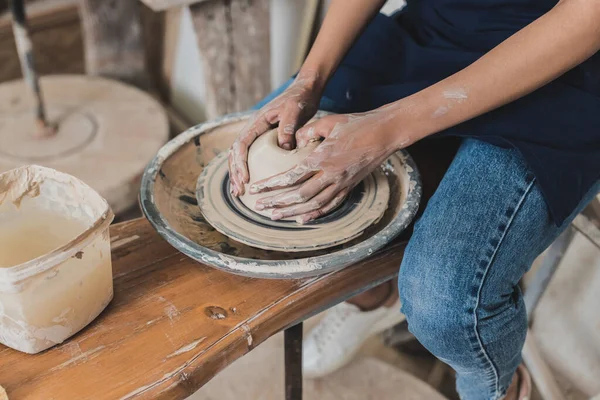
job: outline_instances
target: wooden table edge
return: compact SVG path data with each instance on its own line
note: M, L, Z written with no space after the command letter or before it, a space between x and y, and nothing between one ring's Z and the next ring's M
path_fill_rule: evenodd
M305 284L298 290L263 309L254 316L239 324L211 346L195 356L181 367L167 374L160 380L150 385L136 389L121 399L153 398L160 399L182 399L193 394L199 390L215 376L228 366L274 335L366 290L393 278L398 274L400 262L408 241L397 241L364 261L341 270L306 280ZM351 280L351 290L341 297L335 297L335 288L344 285L353 274L361 274L365 276L364 280ZM303 312L307 307L302 307L315 299L315 295L325 293L325 296L320 298L316 307L311 307L310 312ZM384 262L385 267L376 269L375 275L366 267ZM291 307L291 312L283 313L276 311L282 307ZM259 332L258 327L264 324L272 326ZM331 278L337 278L332 285ZM358 284L367 281L366 285Z

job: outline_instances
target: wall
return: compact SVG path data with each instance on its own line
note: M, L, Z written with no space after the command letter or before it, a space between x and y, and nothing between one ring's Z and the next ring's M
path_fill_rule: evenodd
M188 8L184 6L180 22L179 38L177 42L177 49L173 69L171 83L171 100L174 107L191 123L198 123L204 120L204 116L203 99L205 98L205 89L201 56L198 50L190 12Z

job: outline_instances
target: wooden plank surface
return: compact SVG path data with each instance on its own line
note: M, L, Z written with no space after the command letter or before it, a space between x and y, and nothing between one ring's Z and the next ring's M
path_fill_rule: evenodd
M84 72L83 47L81 28L76 1L58 1L56 2L40 2L27 8L31 40L32 40L37 71L41 75L63 73L75 74ZM16 50L12 27L12 18L9 12L0 15L0 82L22 78L20 65Z
M97 75L107 77L129 83L141 88L147 88L149 84L149 77L146 67L146 58L144 44L143 30L141 20L141 4L134 0L121 1L88 0L80 0L80 10L85 50L86 72L91 75Z
M171 98L171 89L173 81L173 75L177 53L177 44L179 40L179 33L183 10L181 7L168 9L164 14L164 31L162 47L163 51L162 59L160 69L159 87L163 96L163 100L170 102Z
M397 272L410 231L368 260L334 273L304 280L262 280L231 275L195 262L175 250L158 235L144 219L112 226L111 234L115 297L104 313L84 330L63 344L38 355L28 355L0 346L0 385L6 389L11 400L28 399L60 400L67 399L183 399L192 394L221 370L276 333L370 287L393 277ZM421 212L442 178L460 142L452 137L433 141L423 141L411 146L410 151L420 169L423 182L423 200Z
M207 118L212 119L226 114L246 110L263 98L270 91L270 81L269 0L213 0L192 5L190 9L198 46L203 63L206 91L205 105Z
M167 26L167 13L163 12L155 12L140 2L140 15L143 32L142 34L144 43L145 65L150 81L150 90L158 91L163 101L168 101L169 86L165 86L165 82L163 82L162 71L163 59L168 56L165 38Z
M232 78L234 82L235 103L234 108L235 112L247 110L261 100L271 91L270 70L270 0L230 0L231 24L231 31L233 47L233 56L232 60L233 70Z
M277 332L338 302L365 288L391 278L397 273L405 242L400 241L366 261L344 270L317 278L298 280L260 280L231 275L197 263L177 252L159 237L145 220L139 219L113 226L111 230L112 239L115 298L104 313L88 327L62 345L37 355L28 355L0 346L0 383L6 390L10 399L128 399L149 398L182 399L194 392L225 367Z
M128 46L133 42L135 46L135 65L131 67L132 51L124 57L122 45L114 46L109 44L107 49L102 50L97 48L101 43L92 42L92 48L88 49L88 56L102 52L122 53L112 55L113 60L109 64L90 67L99 74L112 75L117 77L124 76L126 81L131 81L131 75L135 75L133 81L146 87L149 74L151 88L161 88L161 94L166 93L166 89L160 85L162 81L163 40L165 25L165 13L156 13L135 0L118 3L117 16L113 13L84 21L88 29L92 31L92 36L87 35L87 40L101 40L114 32L112 26L125 24L126 28L118 28L119 32L124 29L133 30L136 36L126 35ZM41 75L54 74L85 74L82 22L80 17L78 0L39 0L26 2L30 29L37 69ZM0 82L21 78L21 72L13 38L11 14L3 9L3 4L0 0L0 55ZM95 13L104 11L98 4L88 3L82 5L84 11L93 9ZM125 69L132 72L114 74L121 60L125 60ZM140 41L138 32L141 20L143 47L139 45ZM104 1L99 5L110 6L111 2ZM145 64L145 70L140 69L142 60ZM130 17L132 12L134 17L134 24ZM122 24L118 18L122 18L126 23ZM109 36L107 40L114 40L114 36ZM129 8L123 12L124 5ZM87 61L94 63L100 60Z

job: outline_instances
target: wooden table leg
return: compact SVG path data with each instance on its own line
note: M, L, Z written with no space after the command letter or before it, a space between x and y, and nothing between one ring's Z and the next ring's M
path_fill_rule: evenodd
M285 400L302 400L302 352L303 330L303 323L300 323L285 330L284 335L285 357Z

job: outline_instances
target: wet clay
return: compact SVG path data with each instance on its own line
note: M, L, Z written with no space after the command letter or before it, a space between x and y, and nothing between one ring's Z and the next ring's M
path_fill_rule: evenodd
M352 190L347 199L337 208L330 213L306 225L298 224L293 217L276 221L270 219L270 210L260 212L254 209L257 199L291 189L289 188L254 195L248 194L249 185L246 185L246 192L241 198L233 197L229 189L229 183L227 151L216 156L204 169L198 179L196 190L197 201L204 218L218 231L237 241L259 249L293 252L313 251L337 246L358 237L368 228L379 221L388 207L390 196L389 183L383 169L377 169ZM290 152L278 147L277 140L277 132L272 130L258 138L249 150L248 159L250 184L290 169L307 157L320 143L314 142L305 148Z
M204 194L199 177L203 176L207 167L220 158L225 162L223 172L227 176L227 152L252 115L251 112L231 115L193 127L174 138L162 148L148 166L143 177L140 203L144 213L162 237L188 257L227 272L256 278L283 279L310 277L338 270L366 258L388 243L408 226L416 213L420 201L421 189L418 171L411 157L403 150L392 155L378 170L386 179L389 189L389 199L382 217L353 239L332 247L302 251L290 251L286 248L274 251L259 248L223 234L223 226L205 218L209 213L204 208L209 202ZM215 204L231 212L233 205L225 202L219 193ZM206 205L196 200L202 197L206 198ZM306 224L304 228L308 231L314 224ZM264 220L269 221L266 217L253 213ZM320 112L316 118L325 115ZM335 212L323 218L330 218ZM269 225L258 228L268 229Z
M15 266L37 258L57 249L83 233L88 227L82 222L73 218L66 218L56 214L42 210L29 211L20 218L9 218L5 222L5 218L0 217L0 268L6 268Z
M0 174L0 343L23 352L34 354L62 342L90 323L106 306L113 296L112 273L108 227L114 217L105 200L84 183L68 175L49 169L36 166L28 166Z
M273 129L257 138L250 148L248 154L248 168L250 179L249 183L245 185L245 193L240 198L241 202L247 207L255 212L267 217L271 217L272 209L262 210L256 210L255 207L257 200L263 197L276 195L282 192L293 190L293 187L271 191L267 193L250 194L250 185L256 182L287 171L301 162L318 146L319 142L311 142L306 147L289 151L278 147L277 130ZM296 217L291 217L286 220L294 221Z

